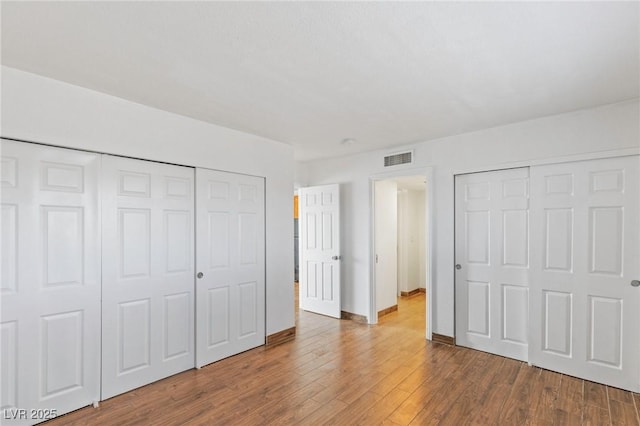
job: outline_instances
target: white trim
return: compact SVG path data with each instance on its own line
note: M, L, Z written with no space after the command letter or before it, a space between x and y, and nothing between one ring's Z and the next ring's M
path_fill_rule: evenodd
M434 203L434 182L433 169L428 167L426 175L425 202L426 202L425 211L426 216L425 221L425 227L428 238L425 239L427 253L426 266L428 269L426 276L427 313L426 318L426 340L432 340L432 327L434 315L433 302L433 287L435 282L434 242L435 237L434 216L434 212L435 208Z
M434 228L433 223L434 198L433 193L434 184L433 171L433 167L423 167L419 168L405 168L400 170L388 171L369 176L370 198L370 266L369 307L368 324L377 324L376 293L375 268L375 182L404 176L417 175L425 176L426 181L425 186L425 230L426 236L425 240L426 248L426 308L427 312L425 320L426 322L426 340L432 340L433 306L433 284L435 281L433 253Z
M370 269L369 274L370 278L369 283L369 312L367 316L369 324L377 324L378 320L377 316L376 299L375 270L375 189L375 182L383 179L378 179L370 176L369 180L370 198L369 208L370 212L370 223L369 229L370 242L369 246L370 252L369 258L370 260Z
M483 165L459 169L454 169L452 175L456 175L517 168L553 164L609 158L637 155L640 154L640 147L633 147L631 148L619 149L577 154L521 161L500 163L489 165Z

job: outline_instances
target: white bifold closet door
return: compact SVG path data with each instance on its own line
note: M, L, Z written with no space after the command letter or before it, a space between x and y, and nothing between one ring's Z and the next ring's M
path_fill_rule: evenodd
M194 169L190 168L103 155L102 175L103 270L102 281L102 400L194 367L194 175Z
M528 167L455 176L455 190L456 326L456 343L465 346L520 360L527 360L528 355L529 239L529 172Z
M633 280L640 280L640 231L639 182L640 156L531 167L532 278L531 283L531 343L530 362L535 365L597 382L638 392L640 387L640 287L632 285Z
M196 363L199 367L264 344L265 340L265 191L263 178L204 169L196 169L197 214L197 278L196 282L197 314Z
M1 344L0 348L2 424L32 424L46 419L52 412L42 411L33 413L30 409L52 409L58 415L86 406L99 399L100 373L100 224L98 188L100 155L2 140L1 179L2 183L1 250ZM7 420L21 416L21 421Z

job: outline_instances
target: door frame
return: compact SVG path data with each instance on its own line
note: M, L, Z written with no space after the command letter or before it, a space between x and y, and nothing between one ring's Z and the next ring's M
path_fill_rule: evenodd
M426 254L425 265L427 270L426 277L426 314L425 318L426 324L426 340L432 340L433 306L432 288L435 281L434 268L435 263L433 254L433 202L434 198L433 167L422 167L420 168L405 168L376 174L369 176L369 199L370 221L369 232L370 242L369 246L370 252L369 257L370 261L369 270L369 307L368 324L377 324L378 320L376 302L375 245L375 182L400 177L420 175L425 177L425 242Z

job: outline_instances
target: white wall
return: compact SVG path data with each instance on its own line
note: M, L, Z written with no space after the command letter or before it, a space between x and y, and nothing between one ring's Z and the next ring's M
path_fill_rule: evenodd
M172 163L261 176L266 177L266 299L266 330L268 335L294 326L292 198L294 171L293 150L290 146L274 141L155 109L79 87L2 66L1 118L0 133L4 137Z
M407 292L409 284L408 282L409 268L409 256L408 207L408 190L399 188L397 192L397 228L398 238L397 261L397 271L398 289L399 295L403 292Z
M417 191L415 199L418 206L418 219L416 232L418 239L418 260L419 264L418 279L418 288L426 289L426 278L427 270L426 272L427 258L427 242L430 235L427 235L426 222L426 191Z
M422 233L419 232L421 228L420 223L424 218L425 214L424 191L409 190L408 193L408 247L408 291L414 290L420 287L424 287L424 284L420 285L420 270L424 267L425 261L424 257L420 257L421 248L424 244L424 229L422 226Z
M454 335L454 219L453 200L454 176L456 172L524 165L547 159L584 154L607 155L607 151L628 149L637 151L640 145L639 104L636 100L563 114L420 143L403 147L415 149L415 163L410 166L399 166L393 170L406 169L407 175L416 174L411 172L412 168L432 167L434 171L433 194L434 213L432 238L434 250L433 322L432 327L433 332L450 336ZM387 151L377 151L346 157L315 161L297 165L301 172L295 179L301 185L341 183L345 192L342 201L343 277L343 310L363 315L369 314L370 268L370 222L365 219L370 217L370 176L388 171L383 167L382 156L391 152L398 152L402 147Z
M421 272L424 277L425 261L423 245L425 240L424 229L425 202L424 191L420 191L408 189L398 189L398 286L401 292L409 292L424 286L424 281L421 281Z

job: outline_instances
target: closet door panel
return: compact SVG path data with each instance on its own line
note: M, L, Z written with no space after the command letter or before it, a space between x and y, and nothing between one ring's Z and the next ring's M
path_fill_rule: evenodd
M99 185L100 157L94 154L11 141L2 140L2 256L2 270L0 288L2 298L1 333L2 414L3 422L32 424L82 407L99 400L100 358L100 242ZM50 410L31 412L32 408Z
M103 332L102 398L105 399L194 367L194 277L193 272L194 202L193 198L194 170L190 168L104 155L102 172L104 253L103 264Z
M456 319L456 340L457 344L525 361L528 355L529 253L529 172L527 168L519 168L461 175L455 177L455 228L456 250Z
M197 168L197 260L198 279L196 284L197 310L197 367L202 366L264 344L265 340L265 211L264 178Z
M535 365L585 379L637 392L640 388L640 288L632 285L633 280L640 280L640 194L637 186L640 181L640 156L623 157L531 167L532 266L531 275L531 334L530 361Z

